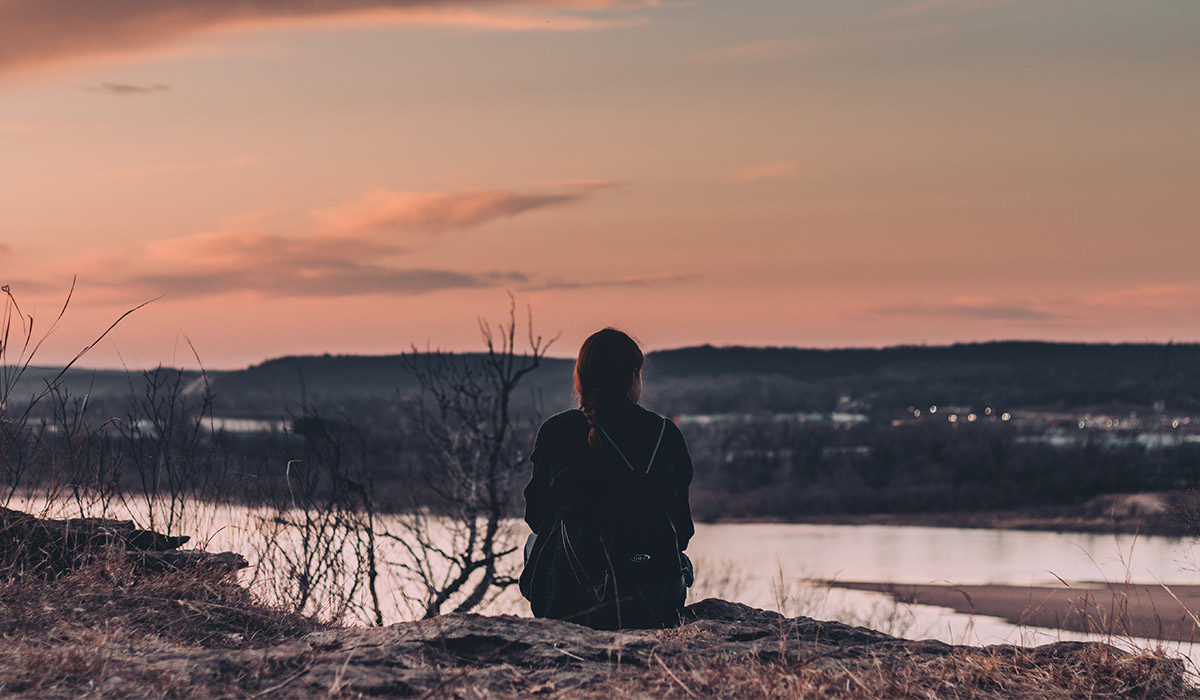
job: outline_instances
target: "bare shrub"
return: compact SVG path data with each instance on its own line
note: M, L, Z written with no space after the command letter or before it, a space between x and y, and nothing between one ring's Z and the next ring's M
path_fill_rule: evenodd
M294 612L314 615L332 622L355 618L382 626L383 614L377 588L378 570L376 546L377 519L373 481L367 462L364 436L352 426L323 417L310 406L294 422L296 433L304 439L302 457L286 462L284 480L286 489L273 495L273 503L258 519L257 538L252 545L259 563L251 585L265 586L267 595Z
M181 369L160 367L141 372L142 388L140 392L134 391L131 383L130 402L122 419L110 421L121 438L120 451L124 471L136 482L136 496L143 504L149 529L159 528L169 532L177 530L184 520L188 504L198 500L220 500L226 492L228 465L215 438L212 422L213 395L202 367L199 377L191 378Z
M443 352L412 353L409 365L422 390L409 415L408 434L415 438L419 462L413 469L425 491L411 501L397 531L385 533L406 555L394 563L414 585L414 591L403 594L426 618L440 614L448 606L457 613L473 610L516 581L514 565L504 560L518 550L517 533L507 524L514 511L515 486L525 475L524 459L530 435L514 432L513 398L517 386L526 375L535 370L554 340L534 335L530 314L526 353L517 351L515 304L510 295L509 319L495 326L480 320L480 329L486 352L480 361Z

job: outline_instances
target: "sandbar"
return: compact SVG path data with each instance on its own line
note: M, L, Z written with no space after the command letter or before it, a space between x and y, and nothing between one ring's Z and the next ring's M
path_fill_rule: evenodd
M1123 637L1136 637L1187 642L1200 641L1200 586L1085 582L1045 586L906 584L868 582L828 581L829 585L841 588L886 593L899 602L946 607L961 613L998 617L1017 625L1042 627Z

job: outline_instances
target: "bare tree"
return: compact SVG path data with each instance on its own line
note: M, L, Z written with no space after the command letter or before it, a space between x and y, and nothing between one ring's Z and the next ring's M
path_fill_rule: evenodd
M138 479L138 495L143 502L150 529L165 528L165 532L173 532L183 522L188 505L198 500L219 499L224 493L228 464L217 444L213 420L213 394L202 366L199 377L191 378L181 369L160 367L140 373L143 381L140 393L135 393L131 376L130 399L124 418L113 422L122 439L121 449L130 473Z
M426 492L415 495L396 532L383 534L396 542L405 556L394 563L415 585L403 595L427 618L440 614L449 604L455 612L467 612L490 600L498 592L516 582L514 567L503 560L517 550L517 533L509 525L517 478L522 475L527 436L514 436L513 397L519 382L537 367L556 338L546 339L533 333L531 311L528 322L527 352L517 352L516 302L511 295L508 321L494 325L480 319L480 329L486 352L479 356L414 351L408 355L408 367L420 385L420 396L412 408L408 433L417 442L415 471Z
M324 417L308 403L293 422L294 432L305 440L300 458L287 461L284 493L274 494L272 507L259 518L255 551L259 563L253 583L261 576L272 597L291 610L338 622L351 616L381 626L384 616L378 591L378 562L376 535L378 517L374 501L374 484L367 460L366 436L352 424Z

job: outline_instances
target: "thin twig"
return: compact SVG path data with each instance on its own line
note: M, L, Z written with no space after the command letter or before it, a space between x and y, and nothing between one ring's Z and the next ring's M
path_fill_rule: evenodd
M696 693L691 690L665 663L659 656L655 655L655 659L673 681L681 687L688 696L695 698L698 697Z

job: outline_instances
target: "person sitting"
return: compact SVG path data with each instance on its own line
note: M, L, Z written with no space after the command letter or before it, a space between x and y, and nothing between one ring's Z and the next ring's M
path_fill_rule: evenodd
M693 572L684 551L695 531L687 495L694 469L683 437L676 424L640 406L644 356L636 341L620 330L606 328L588 337L580 348L573 377L581 407L552 416L539 428L532 453L533 473L525 492L525 519L533 532L519 586L535 616L575 621L599 629L678 625Z

